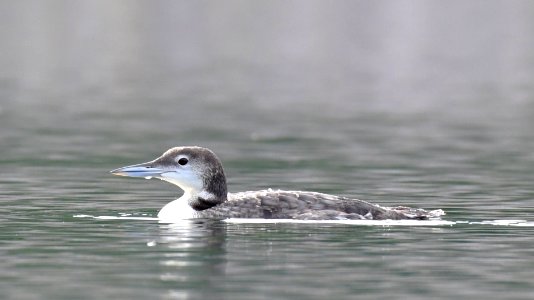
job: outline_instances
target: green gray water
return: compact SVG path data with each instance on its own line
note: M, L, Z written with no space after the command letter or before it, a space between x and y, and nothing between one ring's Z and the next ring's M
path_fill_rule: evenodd
M213 1L0 1L0 299L490 299L532 299L534 295L534 205L534 5L527 1L294 1ZM240 224L211 221L162 224L142 217L153 217L165 203L178 197L181 191L163 182L114 177L108 170L151 159L175 145L201 145L213 149L223 161L232 191L274 188L311 190L361 198L381 205L405 205L447 211L445 219L459 223L449 226L366 226L335 224ZM525 220L524 226L507 226L489 220ZM93 219L75 216L133 216L133 219Z

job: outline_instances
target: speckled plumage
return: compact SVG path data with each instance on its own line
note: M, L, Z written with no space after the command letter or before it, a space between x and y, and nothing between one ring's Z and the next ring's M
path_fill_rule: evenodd
M262 190L229 194L227 201L208 209L196 212L198 217L211 218L250 218L283 219L320 220L351 219L372 219L376 220L391 219L395 220L404 219L415 219L424 220L432 217L426 210L403 207L397 207L391 208L383 207L360 200L314 192L300 191Z

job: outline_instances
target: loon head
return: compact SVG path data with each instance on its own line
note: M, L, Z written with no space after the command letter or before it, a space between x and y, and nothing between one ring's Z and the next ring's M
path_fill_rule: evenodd
M116 169L110 172L115 175L132 177L157 178L179 186L192 200L190 204L195 209L203 209L195 200L200 199L202 203L209 202L213 204L224 202L227 197L227 190L226 179L222 165L217 156L210 149L194 146L188 147L177 147L169 149L158 158L148 162Z

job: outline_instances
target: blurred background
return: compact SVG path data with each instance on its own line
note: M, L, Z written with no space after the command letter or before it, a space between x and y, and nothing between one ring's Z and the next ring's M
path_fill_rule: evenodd
M105 169L152 158L173 146L194 144L212 148L226 162L237 189L284 185L288 179L280 174L280 168L291 169L290 181L297 181L301 189L339 190L349 194L391 194L402 197L403 191L394 186L400 175L418 176L417 170L445 177L455 182L487 175L487 166L503 160L503 168L515 161L515 168L532 168L534 115L534 3L528 1L90 1L0 1L0 160L5 163L27 166L67 164L78 169L99 165ZM273 180L238 176L249 167L260 168L264 177L272 173ZM75 171L70 180L88 180ZM465 169L468 165L485 168L484 172ZM107 176L100 169L89 177ZM420 179L400 178L406 183Z
M199 145L211 148L224 160L233 190L275 187L332 191L384 200L420 197L438 199L430 206L449 205L464 195L451 195L450 191L476 189L499 201L509 197L507 184L532 181L534 110L534 4L530 1L114 1L33 1L0 1L0 144L0 160L18 170L2 176L28 181L31 176L51 181L44 192L57 192L58 183L95 181L96 188L119 179L105 178L108 169L153 158L168 148L179 145ZM40 166L47 166L39 176L34 169Z
M358 294L376 298L443 299L532 299L532 230L461 225L449 228L408 228L250 225L242 227L218 224L215 230L166 227L155 222L120 220L110 222L72 217L82 215L115 215L154 216L165 203L181 195L178 189L168 184L110 176L110 169L154 159L171 146L198 145L211 148L223 160L231 191L275 188L319 191L360 198L384 205L402 205L445 210L449 221L511 219L532 220L534 191L534 1L425 1L253 1L239 0L217 1L55 1L0 1L0 216L2 223L0 299L160 298L221 299L323 298L334 295L338 300Z
M121 1L26 1L0 1L0 127L1 161L22 166L65 165L75 168L70 180L87 181L80 169L100 164L106 170L127 163L149 160L175 145L199 145L212 148L226 163L234 189L251 189L273 185L288 188L280 168L291 169L290 181L300 188L341 191L348 194L391 194L401 197L406 187L395 187L395 181L419 181L398 175L416 176L423 169L426 183L432 174L454 182L487 175L487 166L504 160L503 169L513 160L515 168L532 167L534 115L534 4L529 1ZM241 172L260 167L254 181ZM107 176L100 169L89 177ZM486 170L465 170L468 165Z

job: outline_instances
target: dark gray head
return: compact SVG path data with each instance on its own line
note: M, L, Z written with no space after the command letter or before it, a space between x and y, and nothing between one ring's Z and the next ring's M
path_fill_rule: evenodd
M221 163L217 156L210 150L206 148L193 146L189 147L177 147L169 149L158 158L152 161L146 163L120 168L110 172L116 175L135 177L158 178L177 185L187 193L194 197L214 203L219 203L225 201L227 196L227 190L225 174ZM197 209L203 209L201 203Z

